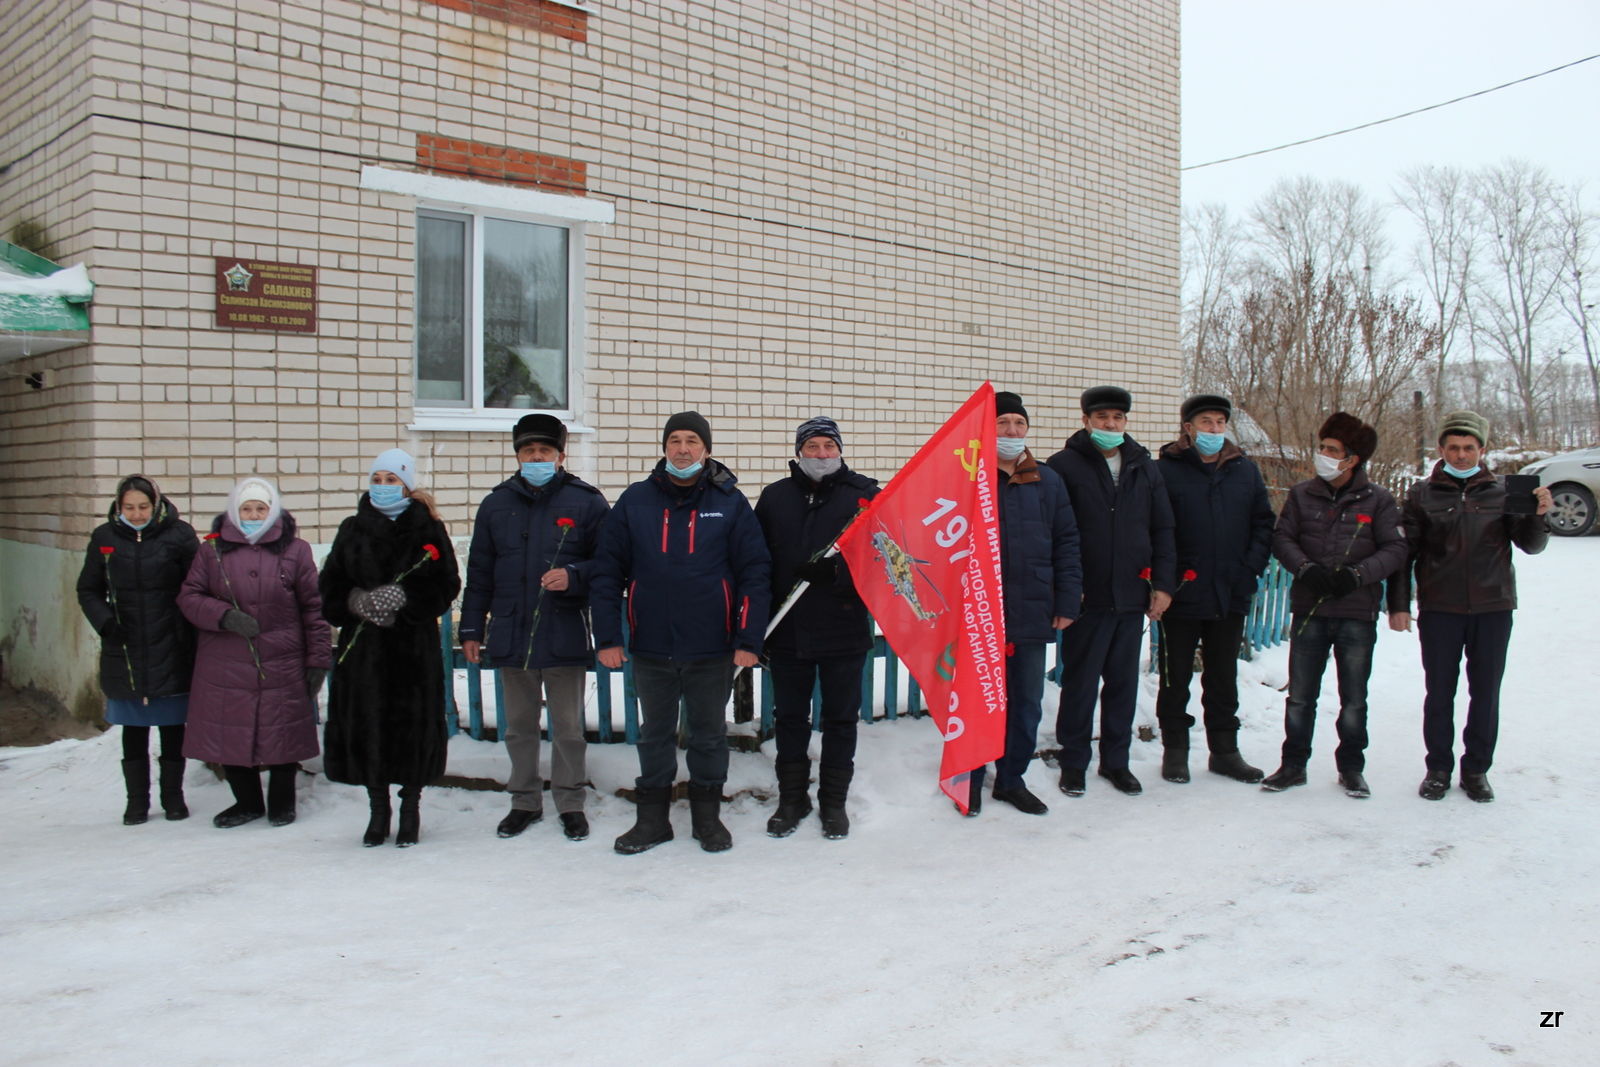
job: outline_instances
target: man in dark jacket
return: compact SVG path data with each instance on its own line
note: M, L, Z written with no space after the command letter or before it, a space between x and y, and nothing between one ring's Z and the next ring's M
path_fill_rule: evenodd
M1513 544L1530 554L1541 552L1548 543L1551 494L1544 486L1534 490L1534 514L1509 514L1505 486L1482 463L1489 430L1487 419L1467 410L1446 415L1437 438L1441 457L1428 478L1411 486L1401 517L1411 552L1390 588L1391 628L1409 631L1411 574L1416 573L1419 636L1425 676L1424 731L1427 773L1418 790L1423 799L1439 800L1447 793L1454 764L1454 703L1464 651L1469 695L1459 782L1471 800L1489 803L1495 797L1487 779L1498 735L1499 692L1517 600L1511 550Z
M1144 617L1159 621L1170 603L1175 585L1175 555L1171 504L1155 462L1125 431L1133 397L1126 389L1100 385L1082 393L1083 425L1047 463L1065 482L1079 532L1084 590L1081 615L1064 634L1064 667L1056 734L1061 746L1059 788L1069 796L1083 795L1091 748L1097 687L1101 712L1098 773L1126 795L1138 795L1143 788L1128 768Z
M1289 660L1289 692L1285 707L1285 737L1280 768L1262 782L1263 790L1275 792L1306 783L1318 697L1330 650L1335 663L1340 697L1335 760L1341 784L1350 797L1365 798L1371 794L1364 778L1364 753L1367 742L1367 695L1383 582L1403 564L1407 551L1393 495L1369 481L1364 467L1379 442L1375 429L1348 413L1336 412L1320 427L1315 477L1292 486L1273 536L1273 554L1295 578L1291 589L1292 633Z
M733 838L718 816L729 759L725 715L734 669L758 664L770 601L770 558L759 524L730 469L710 457L712 442L710 423L696 411L671 415L663 429L663 456L649 477L625 489L603 526L591 592L598 659L609 669L619 669L625 660L622 633L624 592L634 679L641 713L635 826L615 841L616 851L631 855L672 839L669 809L677 768L676 739L680 702L687 715L689 788L693 835L707 852L730 849Z
M1239 755L1237 665L1246 614L1268 560L1275 519L1260 470L1226 434L1232 411L1228 397L1198 394L1181 405L1182 436L1162 448L1158 465L1172 505L1179 581L1173 601L1160 622L1158 717L1164 751L1162 773L1165 781L1189 782L1189 731L1195 720L1187 711L1196 648L1203 650L1202 704L1211 772L1248 783L1260 782L1263 774Z
M996 762L993 796L1028 814L1045 815L1049 808L1025 786L1024 776L1034 756L1041 709L1047 644L1073 623L1081 609L1083 586L1077 528L1067 491L1056 472L1039 464L1025 445L1030 417L1017 393L996 392L1000 552L1003 583L1007 645L1007 710L1005 751ZM980 767L970 777L969 816L979 813L985 769Z
M586 615L594 551L608 506L600 491L565 470L567 427L553 415L529 414L516 423L511 440L520 471L496 487L479 505L471 543L459 632L465 659L498 668L505 700L506 745L512 768L507 786L512 807L496 829L501 838L515 837L543 816L543 782L540 775L540 687L551 711L551 792L566 838L583 841L589 832L584 806L585 759L584 712L587 673L594 659Z
M822 739L818 773L818 808L823 835L831 840L846 837L850 826L845 804L853 772L864 663L873 646L871 619L854 586L841 555L823 556L878 490L877 482L850 469L842 460L842 436L834 420L820 415L798 426L789 475L765 487L754 509L772 558L772 603L775 612L802 581L808 586L764 642L774 697L778 808L766 825L769 836L787 837L812 809L809 792L813 689L820 687Z

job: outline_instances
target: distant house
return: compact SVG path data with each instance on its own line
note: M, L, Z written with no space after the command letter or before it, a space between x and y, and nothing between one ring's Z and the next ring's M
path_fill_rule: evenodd
M0 8L0 79L9 117L0 136L0 237L27 232L32 250L63 266L83 265L96 285L87 344L5 362L0 389L0 643L7 677L57 693L86 718L98 712L90 635L70 596L82 545L121 473L147 472L203 526L242 473L274 474L310 540L326 541L357 498L368 457L398 442L414 452L455 533L468 531L475 502L508 473L507 430L525 410L553 410L574 427L569 464L613 494L657 458L664 414L693 406L712 419L716 450L753 490L782 472L794 424L820 411L840 419L852 464L885 479L983 379L1022 392L1051 447L1077 425L1077 392L1100 381L1129 385L1145 410L1172 409L1178 389L1178 2L1115 0L1093 4L865 4L809 0L655 3L614 0L284 0L272 4L22 3Z

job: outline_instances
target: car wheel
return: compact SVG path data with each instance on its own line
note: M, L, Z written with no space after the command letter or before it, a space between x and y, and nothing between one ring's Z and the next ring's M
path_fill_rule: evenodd
M1553 533L1560 536L1582 536L1588 534L1596 522L1596 503L1594 495L1582 486L1570 483L1565 483L1552 487L1551 491L1553 506L1546 515Z

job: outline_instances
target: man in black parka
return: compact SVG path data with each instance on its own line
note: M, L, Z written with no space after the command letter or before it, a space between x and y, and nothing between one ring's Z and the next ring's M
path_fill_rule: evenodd
M823 555L878 491L877 482L850 469L842 459L842 435L833 419L818 415L798 427L789 475L766 486L754 508L772 558L772 604L775 612L801 581L809 585L765 641L775 705L775 768L779 789L778 811L767 822L769 836L787 837L812 809L809 792L813 689L820 686L822 739L818 772L818 808L823 835L831 840L845 837L850 829L845 803L853 772L864 663L873 646L871 619L841 555Z
M1064 663L1056 734L1061 747L1059 788L1070 797L1084 794L1098 692L1101 711L1098 774L1126 795L1138 795L1143 787L1128 768L1144 619L1159 620L1172 600L1175 572L1172 509L1161 476L1147 450L1125 434L1132 394L1118 386L1094 386L1080 397L1084 424L1047 463L1066 483L1079 533L1085 594L1080 617L1064 634Z
M1267 566L1275 519L1259 469L1225 433L1233 410L1227 397L1202 394L1190 398L1181 405L1182 436L1161 448L1158 465L1174 511L1178 587L1160 625L1158 716L1164 751L1162 773L1167 782L1189 782L1189 731L1195 720L1187 711L1196 648L1203 650L1202 702L1210 771L1242 782L1259 783L1264 773L1246 762L1239 753L1237 666L1245 619L1260 576Z

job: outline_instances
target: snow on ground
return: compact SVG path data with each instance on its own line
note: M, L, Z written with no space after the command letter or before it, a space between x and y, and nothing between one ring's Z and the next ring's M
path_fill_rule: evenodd
M635 770L630 748L592 746L594 837L568 844L551 819L509 842L494 837L502 795L440 788L425 794L422 844L412 850L360 848L366 801L360 791L305 777L295 825L214 830L208 818L230 801L202 767L189 772L190 821L123 828L116 736L0 752L0 946L0 1062L8 1064L435 1064L471 1062L773 1064L1573 1064L1592 1061L1597 1007L1596 776L1586 748L1600 674L1588 613L1600 596L1600 538L1554 540L1544 556L1518 559L1522 581L1492 805L1421 801L1420 672L1414 635L1381 630L1372 693L1371 800L1351 801L1334 786L1331 669L1310 786L1276 796L1202 772L1186 787L1159 780L1159 744L1134 744L1145 796L1126 799L1092 776L1087 797L1061 797L1051 767L1035 765L1029 783L1053 808L1040 819L994 804L965 821L935 792L936 732L925 719L863 727L850 839L822 841L813 818L786 841L763 836L770 805L748 795L731 804L732 852L706 856L690 839L684 805L673 813L679 839L637 858L614 855L610 840L631 824L631 806L611 795ZM1244 754L1270 770L1277 763L1286 649L1244 666ZM770 753L735 755L734 787L770 783ZM483 763L490 747L458 738L452 760Z

